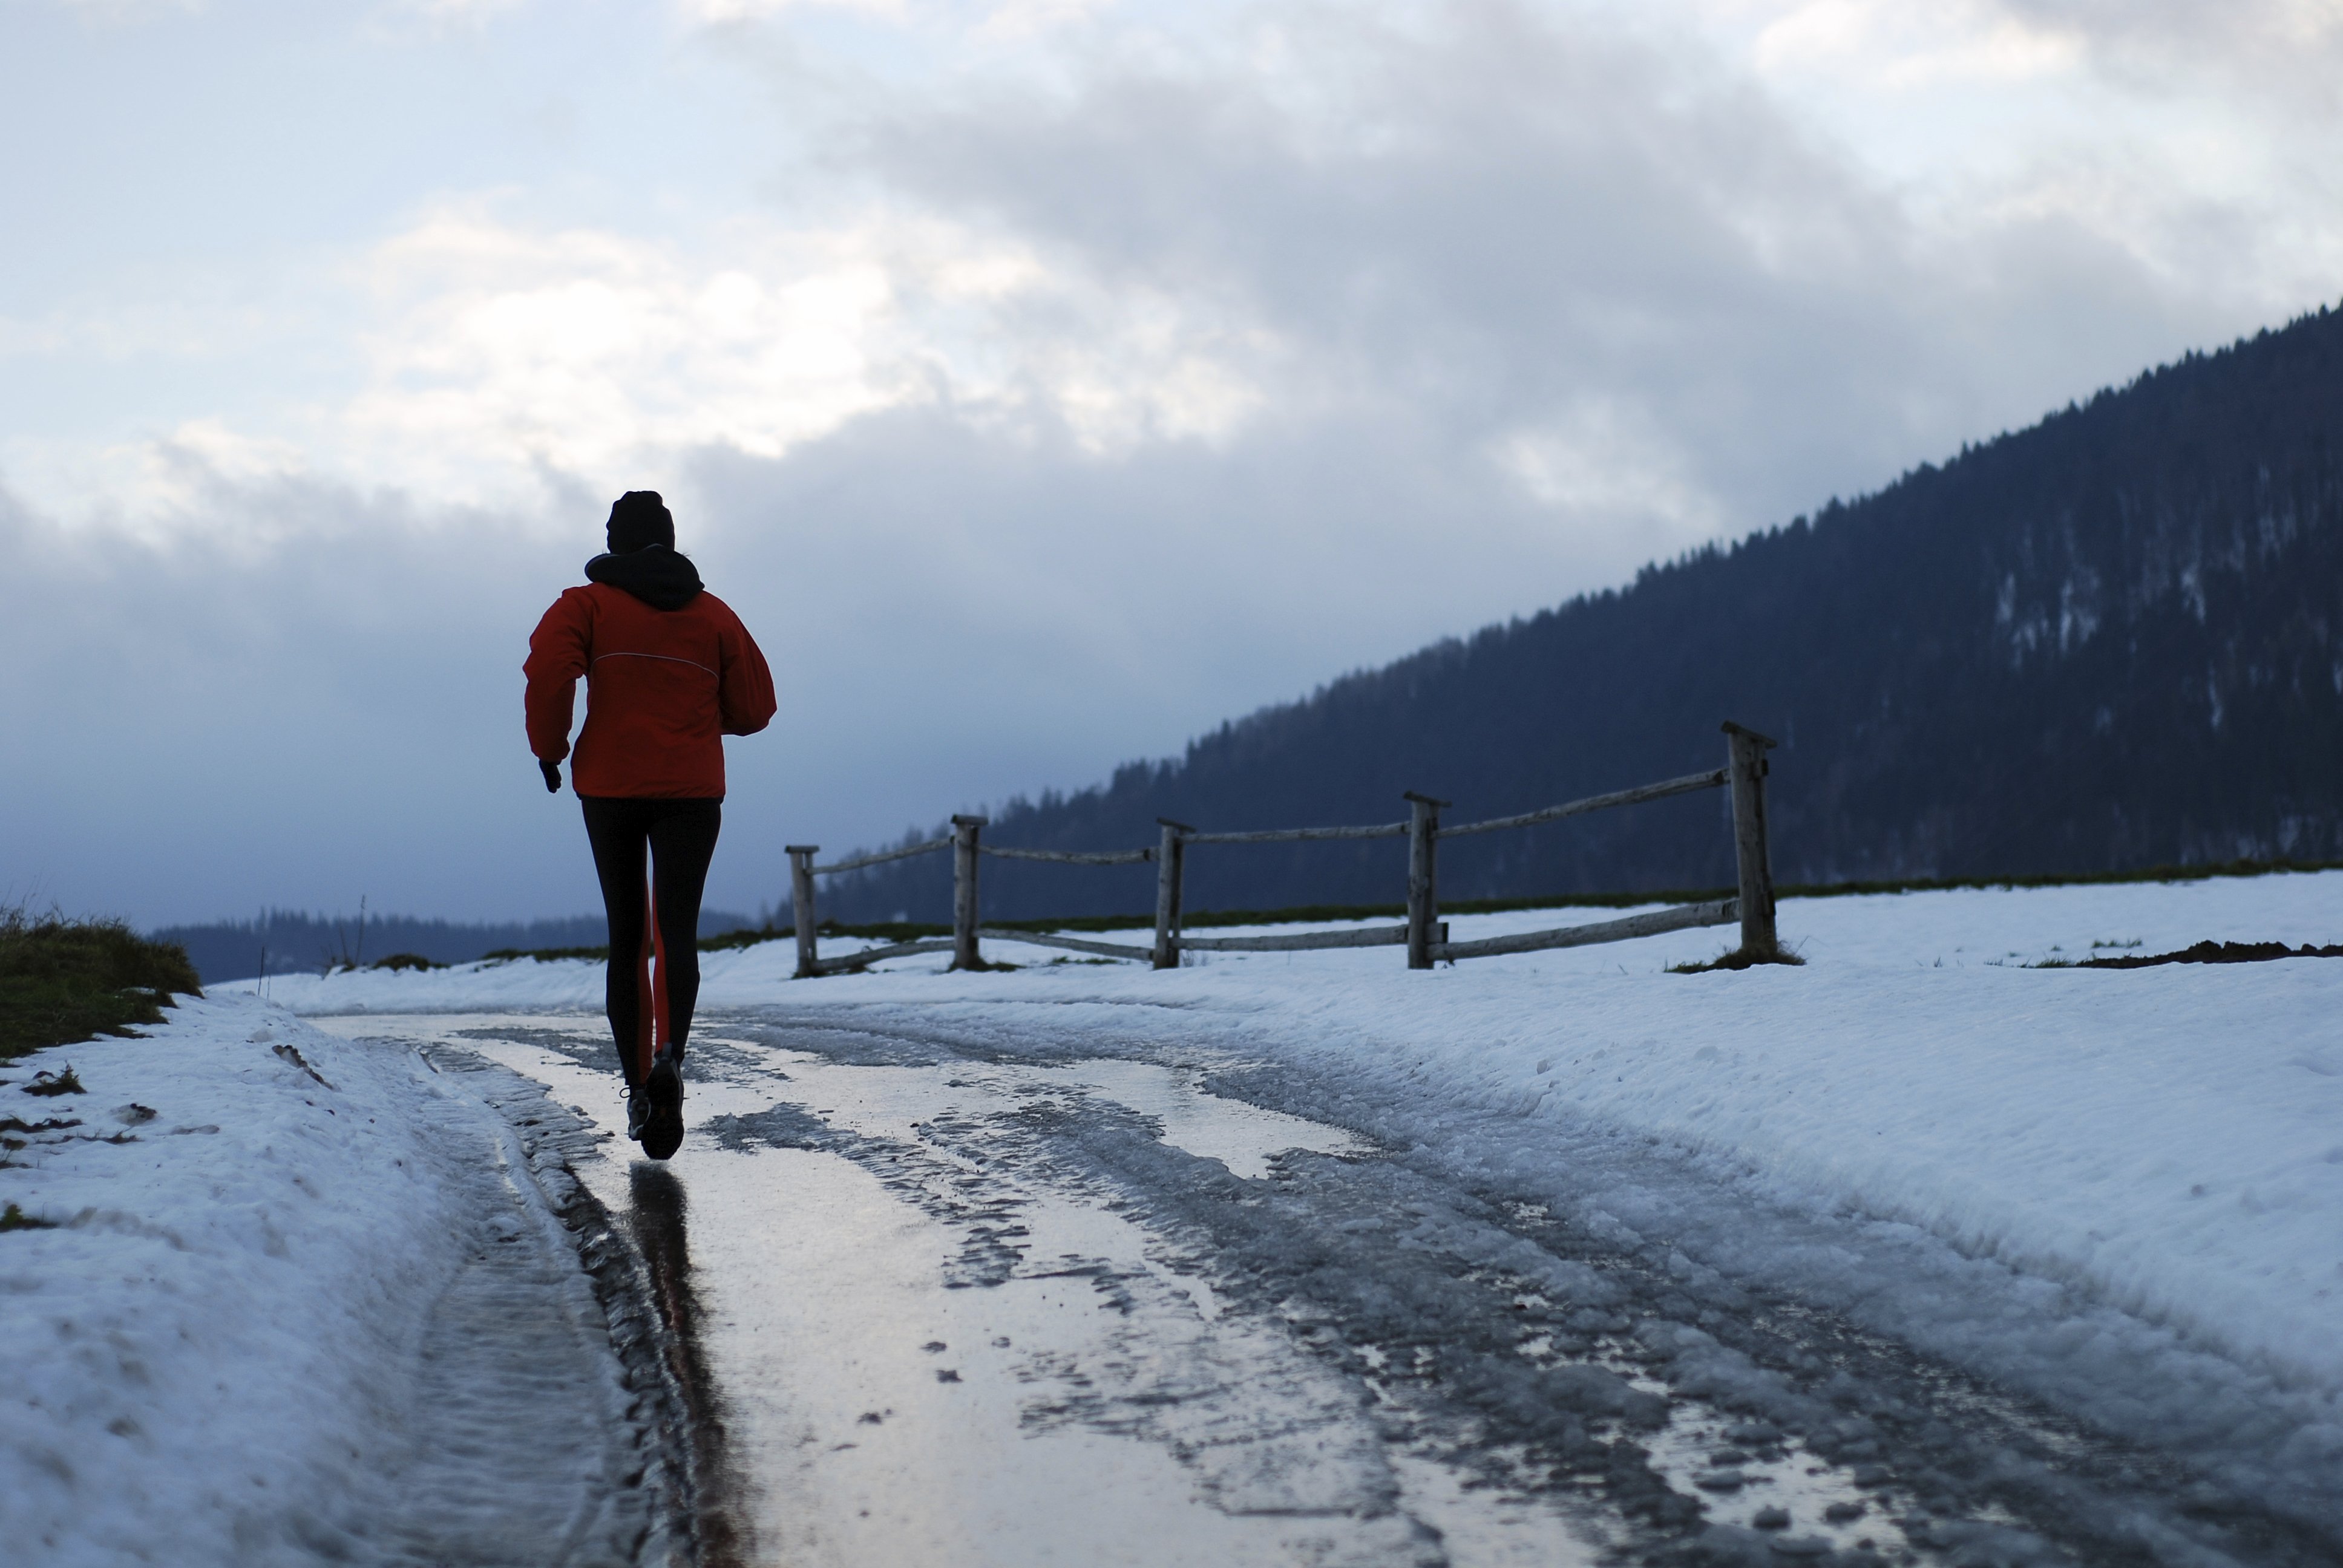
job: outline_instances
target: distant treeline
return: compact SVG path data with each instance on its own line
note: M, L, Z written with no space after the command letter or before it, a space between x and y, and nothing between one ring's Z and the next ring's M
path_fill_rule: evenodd
M153 940L184 946L203 983L321 969L343 962L370 964L397 954L414 954L442 963L466 962L500 950L533 950L604 946L609 938L601 914L508 923L458 923L399 916L335 917L295 911L269 910L255 920L166 927L149 933ZM700 935L712 936L756 925L748 916L712 910L702 912Z
M1723 763L1719 720L1733 718L1780 739L1769 800L1777 879L1786 883L2087 873L2249 859L2308 860L2343 857L2343 314L2324 308L2279 330L2156 370L1855 501L1642 571L1633 584L1432 647L1202 735L1179 758L1125 765L1104 785L998 808L985 838L1001 845L1085 850L1153 843L1160 815L1216 830L1397 819L1410 788L1453 799L1450 821L1496 816ZM1698 797L1442 846L1442 890L1461 900L1730 884L1734 870L1720 796ZM1191 910L1392 901L1404 884L1404 844L1382 840L1198 849L1187 864ZM1089 869L986 860L983 905L992 918L1141 912L1151 906L1153 868ZM950 858L934 854L823 883L821 915L846 920L948 919Z

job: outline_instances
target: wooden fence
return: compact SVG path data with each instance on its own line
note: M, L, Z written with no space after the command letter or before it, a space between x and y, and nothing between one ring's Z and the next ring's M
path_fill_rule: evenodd
M1436 962L1602 943L1739 921L1743 952L1769 958L1778 951L1765 816L1766 754L1777 742L1728 721L1725 767L1504 817L1443 828L1440 813L1453 803L1409 790L1409 818L1376 825L1213 832L1162 818L1158 845L1128 850L1068 851L995 847L980 842L986 817L954 815L951 834L915 844L816 866L819 846L789 845L799 979L852 970L898 956L950 950L953 969L981 969L980 940L1015 941L1175 968L1183 951L1283 951L1404 945L1410 969L1431 969ZM1737 896L1599 922L1453 942L1437 911L1437 849L1443 839L1533 827L1596 811L1719 788L1729 789L1738 876ZM1182 930L1182 899L1187 857L1193 847L1403 837L1408 839L1406 920L1403 925L1252 936L1191 937ZM1149 947L986 927L980 920L979 869L984 857L1099 866L1154 862L1158 871L1153 943ZM891 944L825 960L817 953L815 879L949 849L954 860L953 936Z

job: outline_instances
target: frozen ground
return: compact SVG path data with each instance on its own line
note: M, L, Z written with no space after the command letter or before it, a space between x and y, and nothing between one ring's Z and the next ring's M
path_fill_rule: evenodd
M0 1071L0 1126L7 1127L0 1198L48 1226L0 1233L0 1559L25 1564L588 1564L634 1563L660 1540L636 1427L605 1321L510 1121L487 1105L485 1078L439 1071L411 1050L351 1047L252 997L184 1000L150 1039L106 1040L40 1053ZM71 1064L86 1091L39 1098L19 1092L36 1074Z
M2190 883L1790 902L1781 918L1806 968L1673 977L1664 964L1717 951L1717 931L1407 973L1393 950L1222 959L1168 974L996 946L1033 968L946 977L929 958L867 976L791 983L786 943L710 958L695 1062L694 1134L666 1183L591 1160L579 1173L661 1244L696 1300L710 1429L726 1432L739 1537L793 1563L1046 1561L1221 1562L1553 1562L1604 1551L2099 1563L2331 1563L2343 1557L2343 1338L2335 1333L2343 1273L2343 962L2316 960L2113 972L2024 969L2033 960L2217 940L2335 942L2343 932L2343 877L2323 874ZM271 980L272 995L357 1037L461 1037L611 1122L592 965L518 963L436 973ZM1455 921L1460 937L1553 922L1533 914Z

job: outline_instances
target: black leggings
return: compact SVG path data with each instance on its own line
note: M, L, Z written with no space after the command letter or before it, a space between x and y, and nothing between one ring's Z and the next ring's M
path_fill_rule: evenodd
M697 930L704 883L720 827L720 799L583 798L580 802L606 907L610 942L607 979L607 1009L625 1081L630 1091L639 1085L657 1048L683 1054L698 992ZM650 892L646 900L646 849L650 860ZM641 1006L645 989L651 992L650 1008Z

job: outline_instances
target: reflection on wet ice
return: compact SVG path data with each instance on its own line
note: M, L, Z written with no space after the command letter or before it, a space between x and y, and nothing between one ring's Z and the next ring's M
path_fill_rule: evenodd
M740 1480L730 1452L728 1412L702 1339L702 1315L693 1275L688 1228L688 1195L684 1185L669 1166L636 1161L628 1170L628 1226L644 1262L653 1306L665 1328L665 1367L680 1403L699 1563L705 1568L743 1568L753 1560L752 1536L744 1509Z

